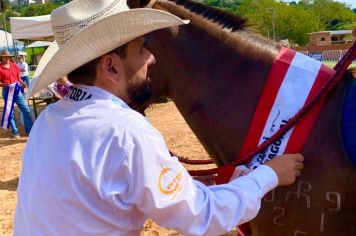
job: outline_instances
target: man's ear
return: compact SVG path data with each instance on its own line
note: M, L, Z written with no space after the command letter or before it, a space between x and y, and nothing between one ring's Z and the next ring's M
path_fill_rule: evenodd
M123 63L119 57L112 53L101 56L98 60L96 70L96 75L95 86L102 88L108 91L118 97L122 98L123 100L126 98L125 91L126 87L125 86L125 76L124 78L125 73L123 69Z
M118 68L116 68L116 64L114 62L116 59L113 54L107 54L103 56L102 56L101 60L102 60L101 64L99 61L99 66L100 64L102 65L102 69L107 73L112 74L110 73L117 74L118 72Z

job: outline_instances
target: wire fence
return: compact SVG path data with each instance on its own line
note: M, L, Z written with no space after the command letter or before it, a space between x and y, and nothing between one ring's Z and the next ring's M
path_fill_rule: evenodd
M30 72L34 72L36 70L37 66L38 65L30 65L29 68Z
M340 61L347 51L348 50L329 50L321 52L316 52L300 51L298 52L304 54L329 66L332 67L339 61ZM356 67L356 60L354 60L350 67Z

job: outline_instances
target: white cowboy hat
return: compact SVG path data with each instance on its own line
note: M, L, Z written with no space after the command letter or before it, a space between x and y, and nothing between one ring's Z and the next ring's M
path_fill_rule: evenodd
M51 44L42 57L36 70L27 95L29 97L33 95L65 75L88 62L105 54L124 44L129 42L136 38L158 29L185 24L189 22L169 13L163 11L145 8L129 9L125 0L74 0L51 12L51 19L52 29L56 40Z

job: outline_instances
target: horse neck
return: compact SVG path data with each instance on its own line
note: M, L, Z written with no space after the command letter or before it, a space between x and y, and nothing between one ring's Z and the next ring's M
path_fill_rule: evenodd
M209 154L213 157L218 165L225 164L231 161L238 156L240 150L261 91L274 59L278 52L279 48L256 34L243 30L237 33L232 33L209 21L169 2L160 2L159 7L164 7L174 14L192 21L189 25L178 28L157 31L148 37L148 45L158 61L152 72L153 83L162 91L172 98L178 109Z

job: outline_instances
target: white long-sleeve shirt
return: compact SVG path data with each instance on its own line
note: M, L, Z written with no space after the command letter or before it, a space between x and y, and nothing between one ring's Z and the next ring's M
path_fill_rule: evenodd
M261 166L246 176L235 179L228 184L207 187L201 183L192 179L184 168L176 159L171 157L160 133L140 114L132 110L121 100L99 87L79 86L70 91L65 98L47 107L36 120L28 140L23 157L23 164L18 189L18 200L14 222L14 236L88 235L139 235L145 220L149 217L162 226L174 228L186 235L218 235L231 230L238 224L251 220L258 212L262 198L268 191L277 186L278 179L273 170L266 166Z
M18 65L20 72L20 77L28 76L29 74L29 67L27 63L25 62L20 62L16 65ZM20 71L23 70L25 71Z

